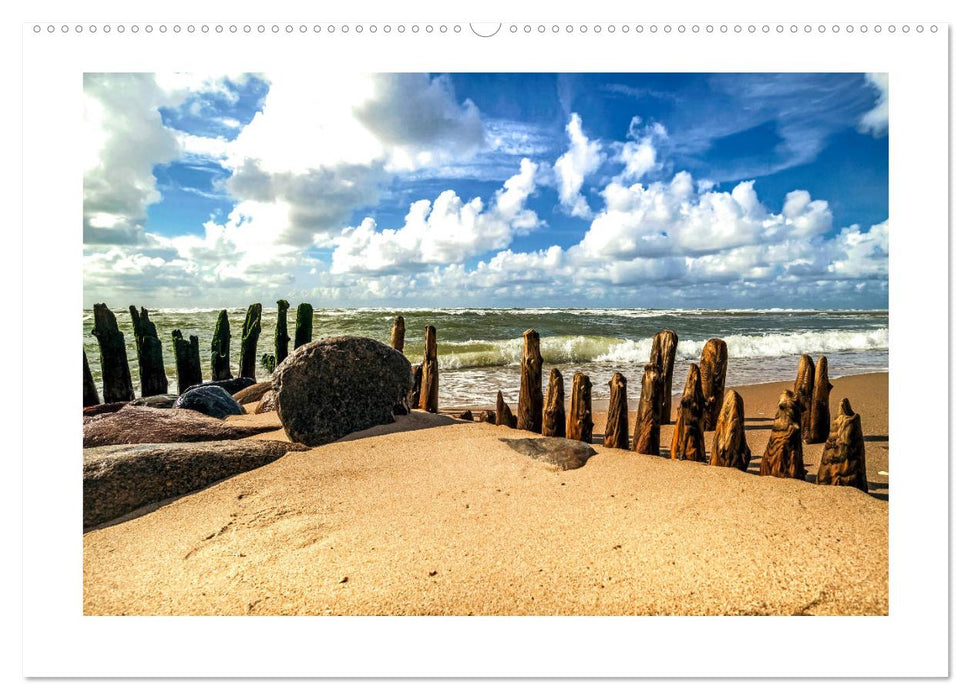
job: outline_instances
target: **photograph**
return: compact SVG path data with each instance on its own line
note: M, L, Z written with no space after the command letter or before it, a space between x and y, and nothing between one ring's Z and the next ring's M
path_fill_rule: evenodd
M86 72L78 82L83 193L81 326L83 354L82 614L88 616L890 616L889 343L890 76L865 72L357 73L349 63L266 73Z

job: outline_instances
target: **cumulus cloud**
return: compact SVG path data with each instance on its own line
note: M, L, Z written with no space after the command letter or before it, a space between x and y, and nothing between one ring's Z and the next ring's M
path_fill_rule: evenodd
M885 134L888 130L889 118L889 73L867 73L866 78L867 84L873 87L877 92L876 104L860 118L859 127L862 132L878 136Z
M655 123L649 127L643 127L641 117L635 116L631 122L628 133L629 140L622 144L618 159L625 166L620 178L627 180L638 179L660 167L655 139L665 137L667 133L663 125Z
M537 166L528 159L522 159L519 173L507 180L496 193L488 206L478 197L465 202L452 190L443 191L434 201L422 200L412 203L401 228L378 230L375 220L369 217L356 227L344 229L339 236L321 238L319 243L333 248L331 272L338 274L354 272L367 274L419 269L430 265L462 262L475 255L507 246L516 232L528 230L540 225L536 213L525 208L526 199L534 192Z
M568 151L559 157L553 165L558 185L560 202L567 208L572 216L588 218L593 215L586 199L580 192L586 177L596 172L602 164L605 158L600 142L587 138L582 129L582 121L578 113L573 113L566 128L570 144Z

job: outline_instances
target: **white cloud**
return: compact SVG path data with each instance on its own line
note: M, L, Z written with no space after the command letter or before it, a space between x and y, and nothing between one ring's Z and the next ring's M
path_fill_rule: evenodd
M636 116L631 121L628 134L631 140L624 142L618 155L618 160L624 164L624 169L621 175L622 180L634 180L656 170L660 167L657 150L655 144L655 139L666 137L666 131L662 124L654 124L649 127L643 127L641 118Z
M889 220L874 225L866 232L862 232L858 224L843 228L832 242L832 261L828 267L828 271L841 278L859 279L874 278L886 278L888 274L889 250Z
M464 203L451 189L441 193L434 202L423 200L413 202L401 228L378 230L373 218L367 218L357 227L345 229L339 236L324 236L317 243L333 247L331 272L336 274L385 272L462 262L473 256L508 245L517 231L526 231L540 225L536 213L525 208L526 199L534 191L537 166L528 159L522 159L519 173L507 180L488 206L478 197Z
M580 192L586 177L596 172L604 161L603 151L599 142L588 139L582 129L582 121L578 113L573 113L566 129L570 142L569 150L558 158L553 166L558 184L560 201L569 211L572 216L587 218L591 217L591 211L586 199Z
M880 136L887 132L889 121L889 73L867 73L866 78L867 83L877 90L877 99L875 105L861 117L859 127L862 132Z

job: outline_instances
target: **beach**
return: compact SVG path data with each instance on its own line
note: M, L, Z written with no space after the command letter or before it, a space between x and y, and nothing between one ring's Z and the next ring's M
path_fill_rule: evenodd
M659 458L603 447L604 405L594 402L594 455L579 469L564 472L515 451L500 440L529 438L534 434L489 424L454 420L449 414L475 404L450 405L438 415L415 411L397 420L282 459L174 500L150 506L84 533L83 612L88 615L881 615L889 614L888 537L889 484L888 374L876 372L833 379L832 408L845 396L862 417L869 490L813 484L822 445L804 445L807 481L758 476L759 460L768 438L780 391L792 388L792 381L734 386L745 400L746 435L753 459L748 471L666 459L672 427L663 426ZM277 415L250 413L227 421L271 426ZM287 440L282 428L247 439Z

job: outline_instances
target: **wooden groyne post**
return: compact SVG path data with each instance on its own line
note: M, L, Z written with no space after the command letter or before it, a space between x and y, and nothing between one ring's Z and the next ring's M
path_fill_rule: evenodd
M542 435L549 437L565 437L565 413L564 384L561 372L554 367L550 372L543 413L543 420Z
M425 326L425 340L424 359L422 365L421 389L419 403L419 408L428 412L437 413L438 409L439 372L438 364L436 330L434 326L429 325Z
M542 367L543 359L540 353L540 336L534 329L529 329L523 333L523 347L521 359L521 378L517 417L519 429L538 433L542 433L543 417Z
M181 331L177 329L172 331L173 346L176 362L177 381L179 394L184 393L189 387L203 383L198 337L190 334L189 341L185 340Z
M150 320L147 309L143 307L139 311L134 305L130 305L129 310L133 325L138 363L141 394L144 397L168 393L168 383L165 371L161 344L155 324Z
M566 438L591 443L593 426L591 398L591 382L588 376L578 371L573 378L571 393L571 404L566 426Z
M770 475L778 477L804 479L806 474L803 461L801 422L803 408L793 391L786 390L780 395L778 410L773 424L771 433L760 464L760 476Z
M222 310L218 316L214 333L211 344L211 378L214 382L232 378L230 367L230 346L231 342L230 327L227 310Z
M804 353L800 358L796 378L793 389L795 399L800 403L801 409L800 427L804 435L809 434L811 415L812 401L815 378L815 366L811 357Z
M94 304L94 327L92 331L99 343L100 357L102 371L103 395L105 403L124 401L130 401L135 398L125 346L124 335L118 328L116 317L105 304Z
M658 367L653 364L646 364L643 372L638 410L635 425L633 450L639 454L660 455L660 414L663 389L663 377Z
M671 424L672 408L673 373L678 341L676 332L669 330L662 330L653 337L650 363L658 367L662 377L661 410L660 418L662 424Z
M294 350L311 341L313 332L313 307L308 303L300 303L297 308L295 325L294 346Z
M629 449L630 444L629 437L629 411L627 395L627 379L620 373L615 372L609 384L610 393L604 438L604 447L624 449Z
M289 305L288 301L282 299L277 301L277 319L275 331L275 365L279 365L288 356L288 346L290 339L288 332L288 313Z
M722 407L728 360L728 349L724 339L714 338L707 341L703 349L700 360L701 386L705 401L703 426L705 430L714 430Z
M513 428L517 428L517 417L513 415L505 401L501 390L497 392L496 409L496 425Z
M255 379L256 375L256 363L257 345L261 330L262 305L258 302L249 306L247 312L242 331L241 340L241 348L239 366L239 377L247 377Z
M744 428L744 403L742 398L736 391L729 389L725 393L713 437L712 449L709 463L714 466L734 467L746 471L752 456L746 440Z
M405 322L403 316L397 315L393 322L390 344L392 348L400 352L403 352L405 337Z
M818 444L826 441L830 431L830 413L829 404L830 392L833 387L828 378L828 359L822 355L817 361L811 406L808 432L805 436L805 442L813 444Z
M830 434L823 449L816 484L852 486L868 493L868 482L866 471L864 435L862 429L860 415L853 411L847 398L841 400Z
M93 379L85 352L83 352L83 407L98 405L100 402L96 386Z
M703 462L707 462L702 422L703 418L704 396L701 390L700 370L697 364L691 362L680 402L677 419L672 437L671 454L671 459Z

